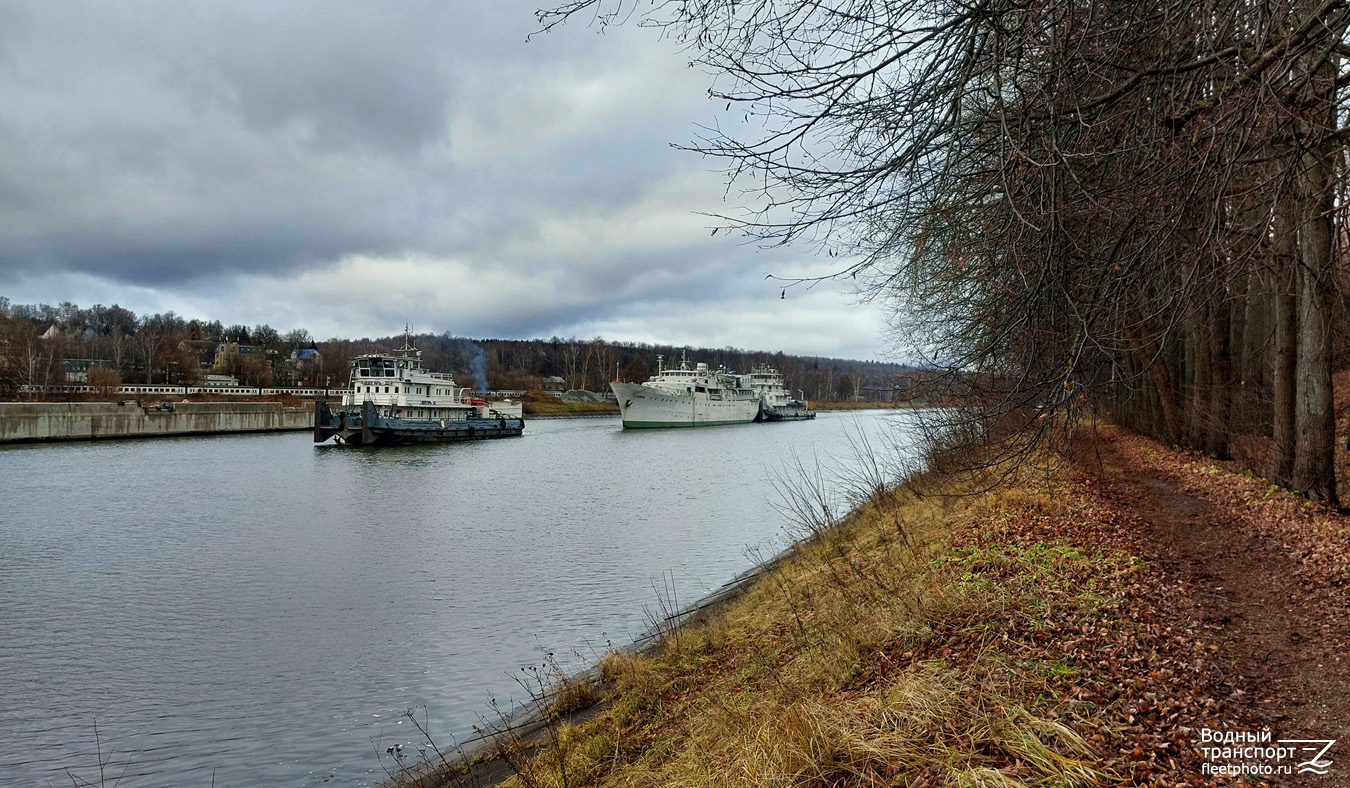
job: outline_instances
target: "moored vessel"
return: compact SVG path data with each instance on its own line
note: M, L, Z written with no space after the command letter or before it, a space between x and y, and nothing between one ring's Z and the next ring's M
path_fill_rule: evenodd
M706 363L699 363L691 370L683 357L678 368L664 368L662 357L658 356L658 373L643 383L612 382L610 386L618 403L624 429L631 429L708 426L754 422L760 412L760 397L743 382L743 377L723 370L710 370Z
M749 375L742 376L752 390L760 397L761 405L759 420L768 421L806 420L815 418L816 412L810 409L806 401L793 398L785 386L783 375L776 369L762 365L753 369Z
M392 445L486 439L522 435L524 425L522 404L510 402L489 402L472 397L468 388L456 386L450 374L429 372L422 367L420 350L413 349L406 334L404 346L393 353L369 353L352 358L349 390L336 410L321 399L315 406L314 441L320 443L332 438L347 445Z

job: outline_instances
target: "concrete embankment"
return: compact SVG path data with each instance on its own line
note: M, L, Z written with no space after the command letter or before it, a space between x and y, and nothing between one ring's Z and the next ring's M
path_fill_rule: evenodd
M0 443L66 441L293 430L309 429L313 424L313 404L291 407L274 402L173 403L173 409L144 408L133 402L119 403L0 403Z

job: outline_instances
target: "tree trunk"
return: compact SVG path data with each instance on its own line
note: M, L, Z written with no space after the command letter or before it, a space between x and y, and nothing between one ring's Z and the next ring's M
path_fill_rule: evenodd
M1329 281L1331 240L1330 195L1323 187L1321 197L1311 204L1317 212L1303 224L1299 242L1301 263L1298 273L1298 347L1296 373L1297 389L1295 400L1295 447L1291 485L1309 498L1337 502L1334 460L1334 416L1332 400L1331 361L1331 330L1334 295ZM1326 184L1325 171L1308 172L1310 190Z
M1335 98L1336 62L1328 57L1308 81L1310 105L1314 107L1310 122L1298 121L1296 125L1302 152L1299 163L1300 223L1298 241L1299 350L1296 373L1295 446L1292 486L1308 497L1338 504L1334 456L1335 449L1331 345L1333 320L1335 263L1333 256L1333 174L1340 149L1332 135L1336 128Z
M1230 334L1231 328L1231 304L1224 296L1221 288L1217 288L1216 300L1210 310L1208 325L1211 377L1205 448L1206 454L1220 460L1229 460L1229 439L1231 427L1231 412L1232 367Z
M1158 344L1152 337L1144 338L1135 327L1140 324L1137 314L1131 320L1127 329L1127 338L1132 346L1139 365L1148 371L1156 399L1156 403L1162 415L1162 435L1158 435L1156 424L1153 428L1154 436L1163 438L1166 442L1173 443L1180 439L1182 430L1182 416L1175 386L1165 358Z
M1273 392L1272 434L1273 442L1269 476L1272 483L1286 487L1292 486L1295 445L1295 407L1297 391L1298 319L1296 236L1293 216L1295 204L1286 198L1277 208L1274 230L1274 334L1272 386Z
M1270 327L1267 294L1267 278L1260 271L1252 271L1247 278L1240 330L1235 332L1235 345L1240 356L1239 381L1234 388L1239 401L1234 406L1235 432L1250 435L1265 435L1266 431L1261 405L1267 395L1266 352Z
M1192 385L1189 394L1190 426L1189 442L1191 447L1202 451L1206 448L1209 431L1211 389L1212 385L1210 305L1206 299L1197 308L1191 319L1190 344L1192 348Z
M1249 272L1238 280L1239 284L1231 311L1230 342L1233 364L1230 421L1230 435L1244 435L1252 433L1252 424L1248 416L1251 410L1250 404L1255 394L1255 373L1249 341L1254 327L1250 324L1253 318L1252 301L1255 293L1259 287L1259 281L1255 272Z

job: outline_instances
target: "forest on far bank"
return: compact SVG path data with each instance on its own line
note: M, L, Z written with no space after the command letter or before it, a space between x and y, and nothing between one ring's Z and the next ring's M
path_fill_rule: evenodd
M107 388L115 384L156 383L199 385L209 374L230 377L247 386L345 386L349 360L360 353L397 349L405 342L402 334L370 338L317 340L304 328L282 332L265 324L250 326L184 318L171 312L140 315L117 305L82 307L72 303L17 305L0 296L0 396L11 400L38 387L85 384ZM686 355L690 364L701 362L743 373L763 364L782 371L790 387L812 400L904 401L913 398L925 372L908 365L730 348L712 348L555 337L547 339L472 339L444 333L418 333L411 337L429 370L451 372L459 384L487 390L607 391L611 379L644 380L656 372L659 355L668 366Z

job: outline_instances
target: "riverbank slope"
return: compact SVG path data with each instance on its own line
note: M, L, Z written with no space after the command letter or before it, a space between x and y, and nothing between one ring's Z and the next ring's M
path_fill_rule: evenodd
M671 630L650 655L611 654L602 662L599 681L563 688L560 712L595 694L606 699L588 718L557 717L538 748L508 736L497 752L514 773L510 785L979 785L983 786L1301 784L1306 775L1259 774L1249 779L1214 772L1216 767L1293 767L1297 761L1214 753L1204 731L1305 740L1349 739L1350 658L1347 518L1228 468L1112 428L1082 440L1071 465L988 492L927 476L916 486L877 495L838 527L822 531L763 574L749 591L694 626ZM445 771L436 785L476 785L489 771ZM1335 764L1317 785L1350 786L1350 766Z

